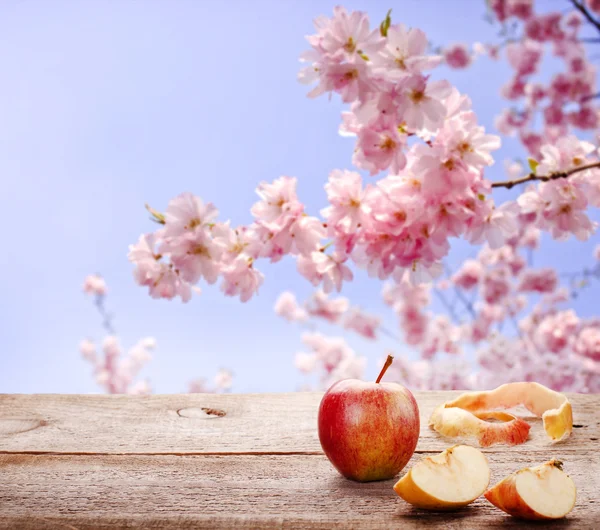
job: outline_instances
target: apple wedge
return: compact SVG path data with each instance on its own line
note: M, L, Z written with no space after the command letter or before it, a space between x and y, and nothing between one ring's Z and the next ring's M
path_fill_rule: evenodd
M490 478L490 471L487 460L483 453L474 447L463 445L456 445L445 450L439 454L425 458L416 464L395 484L394 489L397 494L407 502L419 508L434 510L451 510L460 508L469 504L483 494L489 484Z
M553 459L539 466L522 469L510 475L484 493L487 500L503 511L515 517L532 520L560 519L566 515L573 509L576 499L576 488L572 480L562 469L562 462Z

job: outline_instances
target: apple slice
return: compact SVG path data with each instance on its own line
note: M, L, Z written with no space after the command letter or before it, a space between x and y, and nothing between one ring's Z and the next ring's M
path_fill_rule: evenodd
M490 478L490 471L487 460L483 453L474 447L463 445L455 445L434 456L426 457L416 464L398 481L394 487L395 492L407 502L419 508L434 510L453 510L467 505L483 494L489 484Z
M573 509L576 499L576 488L572 480L562 469L562 462L553 459L539 466L522 469L510 475L484 493L486 499L503 511L513 516L531 520L542 520L562 518Z

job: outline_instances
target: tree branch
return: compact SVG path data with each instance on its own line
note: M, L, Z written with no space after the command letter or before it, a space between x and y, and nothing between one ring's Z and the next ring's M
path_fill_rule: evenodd
M460 324L461 320L456 313L453 306L449 303L444 294L440 289L435 287L432 289L434 293L438 298L449 314L456 325Z
M582 103L586 102L593 99L600 97L600 92L596 92L596 93L591 94L580 99L579 102Z
M112 321L113 314L108 313L104 305L104 295L97 295L95 299L94 305L95 305L102 318L102 325L108 334L113 335L116 333Z
M540 181L545 182L569 177L576 173L590 169L596 168L600 168L600 162L595 162L574 168L568 171L553 173L549 175L536 175L531 173L521 178L509 181L492 182L492 188L503 187L510 189L516 185L522 184L531 181Z
M580 11L585 18L600 31L600 22L594 18L584 5L578 0L571 0L571 2L576 9Z

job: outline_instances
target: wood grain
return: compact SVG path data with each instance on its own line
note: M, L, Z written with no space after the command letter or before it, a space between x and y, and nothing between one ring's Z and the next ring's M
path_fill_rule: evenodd
M457 513L443 514L415 510L392 491L394 480L364 484L344 480L332 468L323 455L206 455L186 456L158 455L151 456L87 455L70 456L50 455L0 455L0 470L3 480L0 484L1 528L71 525L76 528L95 528L114 524L119 526L169 528L182 527L229 528L330 528L339 525L356 528L417 528L439 524L446 528L501 528L518 523L498 510L483 498ZM556 527L595 528L600 520L600 506L597 502L599 461L590 462L585 456L573 455L564 456L565 468L578 486L577 506L567 519ZM489 458L493 483L521 467L546 460L548 456L544 451L524 455L499 453Z
M0 529L68 528L369 528L441 528L446 529L521 528L530 527L501 513L483 498L457 513L434 513L415 510L398 498L392 490L393 480L359 485L340 477L322 454L315 429L320 392L264 395L182 395L142 397L120 396L0 395ZM492 471L492 484L517 469L556 458L563 460L578 489L577 506L567 519L553 523L552 528L600 528L600 460L597 455L600 432L600 396L571 395L575 424L573 436L564 443L550 444L539 420L532 420L531 440L517 447L495 446L485 449ZM427 427L428 416L435 406L456 396L456 392L417 393L422 425L420 442L409 467L424 454L437 452L458 441L441 438Z
M286 394L223 395L197 394L145 396L0 395L0 452L132 454L178 454L271 453L322 453L315 426L321 393L290 393ZM578 394L568 396L573 403L575 434L563 444L563 449L577 452L589 447L590 441L600 439L600 419L598 413L598 397ZM428 419L434 407L456 396L460 392L415 392L421 415L421 430L418 450L443 450L456 440L443 438L428 427ZM550 445L540 420L524 413L524 417L533 425L526 444L502 450L517 452L544 449ZM224 416L206 413L202 409L225 412ZM483 450L489 453L498 450L493 447Z

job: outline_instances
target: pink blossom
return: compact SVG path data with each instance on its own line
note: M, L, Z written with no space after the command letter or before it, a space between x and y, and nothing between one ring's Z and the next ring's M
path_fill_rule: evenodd
M326 220L331 233L334 233L336 229L346 233L356 230L359 225L365 222L369 215L370 209L365 200L365 192L362 188L362 179L358 173L348 171L334 170L329 177L329 181L325 186L330 206L322 210L321 213Z
M545 348L551 352L556 353L561 352L568 344L569 340L581 322L573 310L568 310L546 316L538 325L535 333L537 341Z
M223 390L225 391L231 389L233 381L233 375L231 371L226 369L220 369L217 373L214 378L214 382L215 386L218 390Z
M304 255L308 255L320 249L320 242L326 235L326 230L323 224L318 218L304 215L291 225L289 231L290 237L293 238L295 252Z
M356 100L365 101L368 96L372 94L375 88L370 71L365 61L361 60L351 63L330 63L325 65L320 68L319 83L314 89L309 92L308 96L314 98L326 93L337 92L341 97L343 102L348 103L352 102Z
M112 335L110 335L105 337L102 344L102 348L104 353L107 357L118 357L122 352L121 346L117 337Z
M531 131L522 130L520 133L520 140L531 155L535 157L538 157L540 153L540 150L543 144L543 139L541 135Z
M506 6L509 16L513 16L518 18L522 20L526 20L533 15L533 0L507 0L506 2L507 6Z
M408 79L405 84L406 90L406 96L399 102L398 110L403 116L407 127L411 130L419 130L425 128L432 131L437 129L441 125L446 114L446 108L443 101L451 92L451 87L447 81L433 81L429 82L425 77L415 76Z
M335 338L330 338L318 333L306 333L302 335L302 341L313 350L326 373L330 373L346 358L355 356L354 352L347 344L344 339L339 337Z
M596 149L590 142L581 141L573 136L569 136L559 139L556 145L545 144L541 149L542 159L536 169L536 175L549 175L556 172L566 171L585 164L587 156Z
M499 268L485 272L481 286L481 295L488 304L497 304L502 301L502 299L508 295L510 288L508 281L509 277L508 272L505 268Z
M178 271L172 265L161 261L162 256L157 253L156 246L160 239L159 233L141 235L137 244L130 245L128 257L135 265L134 277L138 284L149 288L149 293L152 298L164 298L171 299L179 295L184 303L191 299L191 285L181 278Z
M181 194L170 201L164 214L165 224L164 237L175 237L194 232L202 229L214 221L218 215L218 211L212 203L204 204L202 199L188 192Z
M515 70L518 77L530 75L536 72L543 53L543 48L540 43L526 38L524 41L508 44L506 48L506 56L511 67Z
M211 391L208 386L206 379L202 378L199 378L194 380L190 381L188 388L188 393L210 393Z
M356 11L348 13L344 7L338 6L334 8L334 17L325 24L316 25L319 35L308 37L309 43L318 50L327 54L336 60L363 60L359 55L373 56L386 44L378 29L370 30L368 16L364 13Z
M318 359L316 354L312 353L306 353L300 352L296 354L294 362L295 367L300 371L304 373L309 373L313 372L316 368Z
M251 210L252 215L258 220L269 223L273 223L284 224L290 216L295 217L303 210L303 206L298 200L296 193L297 178L282 176L271 183L263 182L259 185L256 191L261 199L259 202L255 203Z
M581 355L595 361L600 362L600 327L586 327L580 332L575 345L575 350Z
M406 166L406 158L403 151L406 141L406 135L398 133L398 128L390 124L379 124L362 128L358 134L357 146L353 158L353 163L359 168L370 171L370 175L374 175L381 171L389 169L391 173L396 174Z
M433 68L440 64L442 57L426 55L427 44L427 37L421 30L414 28L408 29L402 24L390 25L383 50L371 58L374 65L385 75L390 79L395 80L401 79L410 74L416 74Z
M377 339L377 331L381 323L381 319L375 316L364 313L357 307L353 307L348 313L344 321L344 325L346 329L350 329L363 336L370 339Z
M450 45L443 50L443 54L447 65L455 69L460 69L468 67L472 60L471 56L466 45L457 43Z
M586 6L587 4L588 9L595 13L595 14L600 15L600 0L585 0Z
M314 292L306 305L306 311L312 316L322 318L332 323L339 321L340 317L346 313L349 307L349 300L343 297L338 297L334 299L330 299L323 291L318 290Z
M568 114L568 120L571 125L580 129L589 130L598 128L599 120L598 111L594 108L588 105L582 105L578 110Z
M79 348L82 355L85 359L95 364L97 353L95 344L91 341L86 339L80 342Z
M280 316L291 322L295 321L302 322L306 320L308 316L306 311L298 305L295 295L288 291L281 293L275 304L275 313Z
M525 34L531 39L542 42L552 40L557 40L563 38L563 33L560 27L560 20L562 16L560 12L554 12L529 18L525 25Z
M501 87L501 95L505 98L509 100L517 100L525 95L525 90L526 84L523 78L517 75Z
M497 248L503 244L506 238L514 235L518 228L516 204L512 203L503 203L500 207L490 206L489 212L484 218L482 223L473 227L469 232L467 236L472 243L480 243L486 240L491 248Z
M330 254L323 252L312 252L311 259L314 264L316 271L321 277L323 284L323 290L327 293L331 292L334 288L340 293L343 281L351 281L353 277L352 272L345 263L348 259L347 255L339 251L335 251Z
M89 275L85 278L83 286L83 291L87 294L93 294L97 296L104 296L107 292L107 288L105 280L100 276L96 274L92 274L94 275Z
M177 270L182 279L193 284L204 278L209 284L213 284L217 281L220 271L223 247L216 242L207 231L197 229L194 233L175 238L166 239L160 247L161 254L169 254L172 264Z
M456 286L466 290L471 289L479 283L483 273L483 268L480 262L475 260L466 260L461 267L452 277L452 281Z
M431 359L439 352L454 354L460 353L460 348L458 343L461 338L461 330L452 324L446 315L438 315L429 322L429 326L424 340L420 345L422 359Z
M345 379L363 379L367 360L366 357L359 357L355 355L351 355L343 358L332 371L326 381L325 386L329 386L337 381Z
M522 176L525 172L523 166L520 162L505 160L504 165L507 176L511 179L514 179Z
M223 280L221 287L226 296L239 296L242 302L248 301L253 295L257 293L259 288L263 284L264 277L262 273L256 270L253 266L253 260L240 257L222 270Z
M152 389L148 381L143 380L136 383L128 389L128 394L135 395L148 395L152 393Z
M550 268L549 268L535 270L531 269L526 270L521 276L517 289L522 292L527 292L550 293L556 289L558 282L558 278L555 270Z

